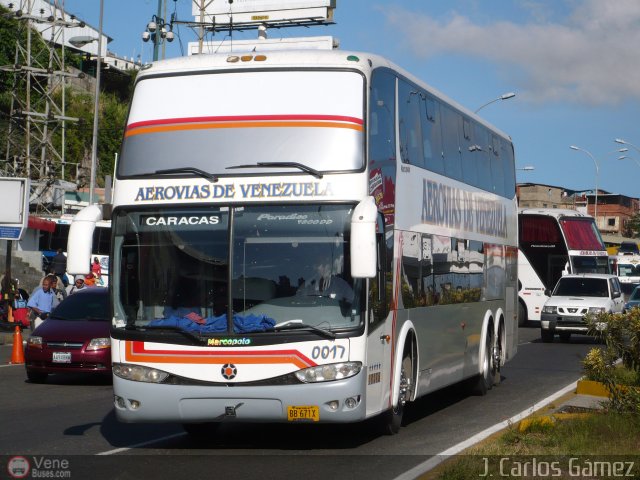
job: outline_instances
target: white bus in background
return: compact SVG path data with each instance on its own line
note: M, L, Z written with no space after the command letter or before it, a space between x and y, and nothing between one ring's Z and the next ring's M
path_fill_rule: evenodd
M618 255L609 257L613 260L612 265L614 269L613 273L617 275L625 294L630 294L635 287L640 284L640 255L634 254L619 254Z
M114 252L112 258L112 351L116 415L123 422L177 422L189 432L211 435L221 422L357 422L378 415L387 433L398 432L405 404L433 391L464 380L481 395L499 380L499 368L517 352L517 216L513 146L508 136L385 59L369 53L301 50L202 55L154 63L139 72L116 170L112 219ZM89 206L82 218L100 219L99 208ZM83 239L72 232L70 243Z
M519 285L519 303L518 316L520 326L529 322L539 322L542 308L548 297L545 291L552 290L561 276L568 273L610 273L608 253L593 217L581 213L575 210L535 208L521 208L518 215L519 231L518 281Z
M39 249L42 255L43 271L47 272L51 261L56 254L58 247L62 249L64 253L68 256L67 247L70 228L73 220L73 215L65 215L58 217L52 217L46 219L55 223L55 228L52 232L46 231L39 231L39 237L38 241ZM109 274L109 263L111 244L111 222L107 220L96 222L91 238L90 255L86 257L88 267L94 258L98 258L101 267L102 279L104 286L108 286ZM69 283L73 284L73 275L67 274Z

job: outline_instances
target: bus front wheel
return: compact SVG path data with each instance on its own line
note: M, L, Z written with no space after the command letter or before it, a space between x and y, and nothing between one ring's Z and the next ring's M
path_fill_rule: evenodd
M412 382L412 376L413 368L411 356L405 352L401 367L401 373L400 384L397 401L397 405L385 412L381 416L381 425L383 433L390 435L398 434L402 425L403 416L406 403L410 397Z

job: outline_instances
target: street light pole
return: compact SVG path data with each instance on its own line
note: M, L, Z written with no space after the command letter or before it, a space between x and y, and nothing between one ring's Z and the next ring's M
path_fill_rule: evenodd
M508 92L484 104L475 110L474 113L478 113L480 110L489 105L500 100L506 100L514 97L517 95L513 92Z
M99 119L99 103L100 89L101 67L102 38L103 26L103 14L104 0L100 0L99 30L98 43L98 49L96 65L96 79L94 105L94 117L92 139L92 151L91 158L90 181L89 204L94 204L97 158L98 129Z
M626 145L628 145L635 149L636 151L640 152L640 148L630 142L626 141L625 140L620 138L616 138L614 141L619 144ZM623 151L622 149L618 150L618 151L622 152Z
M636 158L624 155L619 157L618 156L618 160L630 159L633 160L640 168L640 163Z
M599 166L594 156L587 150L578 147L573 144L570 148L577 151L581 151L588 155L593 161L596 168L596 175L595 196L594 217L596 221L596 227L597 225L597 217L598 195L598 184L599 170Z

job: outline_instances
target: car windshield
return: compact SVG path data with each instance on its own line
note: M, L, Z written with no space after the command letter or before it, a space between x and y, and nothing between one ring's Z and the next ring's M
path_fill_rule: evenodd
M635 288L630 297L629 298L630 301L640 301L640 288Z
M79 292L69 296L56 307L51 316L52 319L67 320L96 320L109 321L109 299L107 290L100 287L92 287L96 291Z
M568 296L591 297L609 297L607 278L572 278L564 277L559 280L557 285L553 294L555 296Z

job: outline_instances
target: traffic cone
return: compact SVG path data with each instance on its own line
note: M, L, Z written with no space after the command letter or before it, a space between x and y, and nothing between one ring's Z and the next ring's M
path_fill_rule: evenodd
M20 327L16 325L13 338L13 346L11 362L13 364L25 364L23 345L23 340Z

